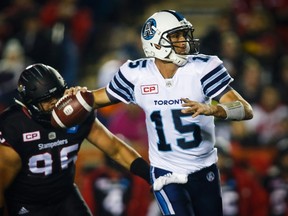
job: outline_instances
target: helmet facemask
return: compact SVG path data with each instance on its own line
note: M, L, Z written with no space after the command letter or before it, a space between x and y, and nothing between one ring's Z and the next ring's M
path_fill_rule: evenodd
M32 115L32 118L38 122L46 125L50 125L50 121L52 116L52 110L45 110L42 104L43 103L50 101L53 98L60 99L64 94L65 88L63 88L63 89L53 93L46 97L42 98L40 98L27 104L27 108L28 108Z
M171 47L173 51L174 49L175 54L180 55L187 55L198 54L199 52L199 41L198 39L194 39L193 36L194 29L193 28L185 27L187 28L182 28L174 30L172 30L166 33L164 33L160 40L160 45L164 47ZM176 34L182 32L185 39L186 40L172 42L171 36ZM185 52L179 53L178 54L177 48L181 48L182 47L178 45L181 43L182 43L185 42Z
M176 55L183 55L198 54L199 52L199 41L198 39L194 39L193 36L194 29L188 28L182 28L184 29L179 29L175 31L170 31L167 33L167 37L169 40L170 45L174 51ZM172 42L171 37L171 35L176 34L181 32L183 32L183 37L186 39L183 41ZM177 48L180 48L181 50L181 46L178 45L184 42L185 42L185 51L183 52L178 53ZM161 41L160 42L161 44Z
M160 45L165 47L169 47L172 49L170 55L168 55L167 59L171 60L173 63L179 66L184 66L187 62L187 55L196 54L200 53L199 52L199 41L198 39L194 39L193 36L194 29L188 26L186 27L179 28L172 30L171 30L161 36ZM173 41L172 37L179 37L176 35L182 35L181 37L185 39L180 41L178 40L174 42ZM184 47L186 48L183 51L183 43L185 43ZM163 45L165 44L169 43L168 44L170 45ZM165 43L161 42L165 41ZM164 39L167 38L169 39Z

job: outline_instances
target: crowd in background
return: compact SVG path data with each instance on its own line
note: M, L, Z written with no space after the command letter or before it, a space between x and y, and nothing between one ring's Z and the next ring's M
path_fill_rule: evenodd
M263 215L278 216L288 215L288 48L288 2L284 0L231 0L228 8L220 8L215 15L215 23L207 25L200 37L200 53L219 56L233 78L232 87L242 94L253 107L254 117L251 121L237 122L230 122L215 120L216 126L217 143L223 188L223 201L225 216L259 216ZM18 78L22 70L30 64L39 62L56 67L70 85L85 85L92 89L105 86L121 64L128 59L143 57L140 38L140 29L146 18L146 11L152 5L163 4L159 9L174 9L165 7L165 1L128 0L12 0L1 0L0 5L0 111L12 103ZM101 168L93 167L83 174L84 180L79 180L83 185L83 192L91 205L99 198L111 212L104 215L129 215L123 213L126 205L130 202L130 216L136 207L135 199L146 197L151 200L148 187L147 195L143 196L144 192L136 191L134 195L128 195L140 183L125 174L112 171L107 174ZM113 132L126 139L147 158L147 137L143 113L137 106L116 105L98 111L98 117ZM101 194L102 197L87 193L98 176L113 179L107 188L103 182L94 183L95 194ZM149 202L142 201L142 212L148 212ZM189 13L189 8L183 8L183 13ZM120 204L122 199L122 205L110 205L114 201ZM195 35L197 38L197 26L195 26ZM181 12L181 4L176 7ZM92 211L97 212L95 205ZM156 212L149 215L155 216ZM119 196L120 201L115 200Z

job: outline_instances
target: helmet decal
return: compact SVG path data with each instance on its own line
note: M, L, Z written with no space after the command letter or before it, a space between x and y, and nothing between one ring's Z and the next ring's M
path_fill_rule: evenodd
M17 89L19 93L20 92L25 94L26 88L26 87L21 84L20 84Z
M55 93L53 92L57 91L57 87L53 87L55 88L49 89L49 93Z
M148 19L144 25L142 29L142 36L145 40L149 40L154 37L154 36L156 32L152 27L154 27L152 26L156 27L156 23L155 19L151 18L152 19Z

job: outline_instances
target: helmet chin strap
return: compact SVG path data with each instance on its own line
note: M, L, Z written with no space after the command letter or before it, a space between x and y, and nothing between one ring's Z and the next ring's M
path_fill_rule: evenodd
M186 56L180 55L175 53L175 51L172 51L170 55L168 57L171 61L172 62L180 67L184 66L187 62L188 61Z
M15 98L14 97L14 101L21 106L27 108L26 105L19 100Z
M15 102L21 106L26 108L33 119L38 122L45 126L50 126L50 123L51 113L40 112L39 113L40 109L34 105L32 105L30 106L34 106L34 110L36 110L39 112L32 112L32 110L27 106L19 100L18 101L15 97Z

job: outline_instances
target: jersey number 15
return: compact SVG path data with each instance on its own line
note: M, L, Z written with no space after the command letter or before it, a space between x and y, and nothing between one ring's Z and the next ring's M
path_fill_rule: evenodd
M180 111L182 110L170 110L172 111L172 115L173 121L175 128L178 132L182 134L187 133L192 133L192 135L194 139L191 141L186 141L185 138L180 138L176 140L178 146L182 148L183 149L189 149L194 148L199 146L202 141L201 131L200 126L194 123L183 125L183 124L180 118L189 116L192 114L185 114ZM171 151L171 144L167 143L165 135L163 128L162 116L160 111L154 111L150 116L151 122L152 120L155 124L155 128L158 136L159 141L158 142L158 147L159 151Z

